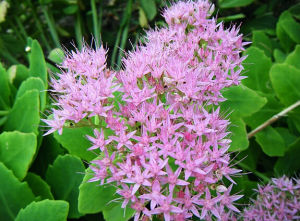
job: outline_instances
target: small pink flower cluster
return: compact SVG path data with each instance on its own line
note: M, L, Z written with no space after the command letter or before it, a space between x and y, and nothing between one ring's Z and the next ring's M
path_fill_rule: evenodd
M114 98L113 94L120 86L113 82L115 75L106 66L106 52L103 47L94 50L85 46L81 51L77 51L67 55L61 66L61 73L51 79L50 85L53 90L49 90L56 101L55 105L60 108L58 109L52 108L53 115L53 119L43 119L51 128L45 135L52 133L57 130L61 134L63 128L67 122L72 122L77 123L86 118L96 116L107 117L107 112L113 108L113 105L108 105L108 98Z
M278 220L287 221L296 220L300 220L300 179L290 179L285 176L277 179L273 178L271 183L267 184L266 186L262 186L258 185L258 190L256 190L258 194L257 199L252 201L253 202L249 208L245 209L243 216L245 221L263 221L268 220L273 221Z
M135 220L142 218L146 219L156 215L166 220L189 220L193 215L203 219L233 220L234 212L240 211L232 204L242 196L230 194L234 182L231 177L241 171L231 167L228 150L231 140L227 138L229 121L222 118L216 105L223 100L220 90L239 83L244 78L239 75L243 69L242 62L245 58L240 56L243 47L242 36L238 34L238 28L225 29L221 23L217 24L215 19L209 17L213 7L207 0L177 2L163 13L169 27L148 32L145 44L141 44L135 51L129 53L123 60L124 68L117 73L106 68L105 50L101 48L94 51L86 47L81 51L68 55L62 66L64 70L58 79L52 79L53 92L57 94L57 105L60 109L53 109L53 119L43 120L52 128L48 133L57 130L61 133L63 127L68 122L99 127L93 123L96 118L105 123L107 129L94 130L95 137L87 136L93 145L89 150L101 150L101 155L90 163L94 176L89 182L98 181L102 184L112 184L118 186L117 192L123 201L122 209L129 205L136 211ZM121 96L123 105L114 105L114 91ZM106 139L104 133L108 128L114 133ZM225 176L232 184L226 187L222 180Z

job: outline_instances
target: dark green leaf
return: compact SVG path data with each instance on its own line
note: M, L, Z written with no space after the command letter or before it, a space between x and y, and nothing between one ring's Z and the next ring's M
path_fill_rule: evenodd
M6 168L4 164L0 162L0 181L1 179L0 186L0 220L7 221L14 221L16 216L20 209L25 207L28 204L34 200L34 196L31 190L25 182L20 182L13 174L10 170Z
M220 8L230 8L241 7L246 6L251 4L254 0L219 0L219 4Z
M33 202L26 207L26 208L21 210L18 214L16 221L42 221L40 220L47 221L66 221L67 219L68 212L69 206L67 202L66 201L58 200L42 200L44 201L37 202Z
M248 148L249 142L247 136L246 126L244 122L241 118L231 118L230 121L231 121L231 125L229 129L230 133L231 131L231 135L230 140L231 138L232 142L229 149L231 151L236 151L236 150L240 151L244 150Z
M43 111L46 105L46 95L45 86L43 82L40 78L34 77L30 77L22 83L17 92L16 99L20 98L22 96L28 91L35 89L39 92L40 102L40 110Z
M282 27L287 34L294 42L299 44L300 42L300 24L296 21L294 19L292 15L289 11L286 11L281 14L278 23L283 26Z
M39 116L39 93L36 89L34 90L28 91L22 96L17 99L16 100L7 120L4 126L4 130L10 131L15 130L17 130L23 132L34 132L36 135L38 132L38 127L40 119Z
M299 88L300 82L300 70L295 68L294 67L287 64L276 64L274 65L273 65L270 71L270 76L273 87L278 97L282 103L288 106L299 100L300 100L300 92Z
M286 150L285 143L282 137L281 136L273 127L269 126L268 127L259 132L255 135L256 140L260 145L264 153L271 157L278 156L284 156L285 150Z
M79 186L81 183L84 176L85 169L83 164L79 158L74 156L68 155L58 156L56 160L54 161L53 166L49 166L46 175L46 181L50 186L53 193L55 199L65 200L70 203L70 208L68 218L78 218L83 215L78 211L78 202Z
M153 20L157 13L157 10L156 5L154 0L140 0L141 7L142 7L149 21Z
M54 199L50 189L50 186L39 176L33 173L29 172L25 178L24 180L26 181L32 190L35 195L36 196L40 196L42 200L43 199Z
M296 141L288 147L288 150L284 156L284 157L279 158L276 163L274 169L278 176L279 175L285 175L292 176L298 173L300 169L300 162L299 158L300 154L300 141L299 137L297 141Z
M13 171L16 177L17 177L21 180L26 176L27 172L35 154L37 145L36 138L35 134L31 133L23 133L16 131L12 132L3 132L0 136L0 159L5 165L7 167Z
M270 91L271 90L271 86L269 78L269 71L271 67L272 63L270 58L266 56L262 50L256 47L252 46L246 50L244 54L248 56L245 62L244 66L247 71L247 75L248 77L242 81L243 84L250 88L254 90L258 90L266 93Z
M93 136L93 128L84 127L82 128L65 128L63 131L62 135L58 135L57 131L54 135L55 139L65 148L67 149L70 154L80 157L82 159L90 161L94 158L95 158L95 154L90 151L87 150L91 145L90 141L86 138L86 134L87 135Z
M295 134L290 133L290 132L287 128L283 127L275 127L277 128L273 128L281 135L285 142L285 145L287 148L293 143L297 140L297 136L293 135Z
M242 117L249 116L254 113L261 109L266 103L267 99L259 95L254 91L242 85L243 86L237 86L231 87L223 91L223 96L228 100L224 101L221 105L221 110L226 111L232 112L232 115L238 117Z
M0 62L0 110L3 109L9 109L10 105L10 99L11 91L9 85L9 81L8 76L5 69L2 66Z
M257 112L248 117L244 118L244 120L246 123L248 125L253 129L257 127L261 124L269 119L276 114L277 114L284 109L284 105L282 105L279 101L275 96L276 95L268 94L270 95L265 94L264 95L267 99L267 103Z
M57 141L56 138L55 140L52 133L51 135L45 136L42 143L37 156L30 170L38 174L43 177L45 177L46 171L48 168L49 164L53 164L54 160L56 159L58 155L62 155L66 152Z
M101 186L100 187L99 182L88 182L93 176L93 172L88 168L85 173L86 173L83 180L81 186L80 184L79 191L78 208L81 213L86 214L91 214L100 212L104 210L109 202L117 197L115 194L116 189L112 186L108 185L109 186Z
M39 44L37 40L33 40L31 46L31 52L29 58L30 62L30 66L29 71L30 76L37 77L41 78L43 81L45 86L47 87L48 80L47 77L47 69L45 60L44 55L42 49Z

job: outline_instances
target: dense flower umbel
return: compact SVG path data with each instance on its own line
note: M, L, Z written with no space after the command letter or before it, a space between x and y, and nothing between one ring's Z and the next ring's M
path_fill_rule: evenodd
M296 220L300 220L300 179L290 179L284 175L283 177L276 179L272 179L272 182L264 186L258 185L258 190L256 190L258 194L257 199L252 201L253 202L249 208L245 209L243 217L247 221L263 221L268 220L272 221L279 220L285 221Z
M239 55L243 49L242 36L238 34L238 29L234 27L228 30L224 29L222 24L216 24L216 20L208 18L214 7L206 1L189 1L176 3L163 13L169 27L148 32L145 45L139 45L134 52L130 52L123 61L124 69L115 74L105 68L105 52L102 47L95 52L88 48L68 56L63 65L66 70L60 75L60 79L52 81L54 92L58 93L57 103L59 110L53 110L53 120L45 120L52 128L48 133L62 129L66 122L72 122L76 124L93 124L91 117L106 122L106 128L95 129L95 137L87 137L92 143L90 150L100 149L102 153L90 166L95 175L90 181L97 181L103 184L112 184L118 187L117 192L123 202L122 207L130 206L136 211L135 220L157 216L165 220L187 220L193 216L208 220L232 220L233 212L240 212L233 204L242 196L230 194L232 185L226 187L221 180L225 177L234 184L231 177L241 171L231 167L229 154L227 152L231 142L228 138L227 128L229 121L222 118L216 105L223 100L220 90L235 84L239 84L241 79L240 73L243 69L241 64L244 58ZM117 90L123 102L117 109L111 99ZM106 140L103 132L109 129L114 132Z

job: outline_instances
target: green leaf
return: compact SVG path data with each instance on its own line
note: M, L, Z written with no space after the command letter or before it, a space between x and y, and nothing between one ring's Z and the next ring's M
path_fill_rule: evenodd
M115 191L116 191L115 187L114 187L110 185L102 186L104 185L99 185L99 182L87 182L93 177L93 173L90 168L88 168L85 173L85 175L81 185L80 184L79 191L78 206L79 212L83 213L84 214L91 214L98 213L104 210L110 201L116 198Z
M246 123L248 125L253 129L257 127L261 124L269 119L276 114L277 114L283 110L284 109L284 105L282 105L278 99L272 94L264 94L264 95L267 99L267 103L257 112L248 117L244 118L244 120Z
M288 55L285 61L285 63L293 66L298 69L300 69L300 45L297 45L294 51Z
M285 142L285 145L287 148L293 143L297 140L297 136L293 135L295 134L290 133L290 132L287 128L283 127L275 127L277 128L273 128L281 135Z
M255 135L256 140L260 145L264 153L271 157L278 156L284 156L285 150L286 150L285 143L282 137L281 136L273 127L269 126L268 127L259 132Z
M300 82L300 70L295 68L294 67L287 64L277 64L273 65L270 71L270 76L273 87L277 95L281 102L287 106L292 104L297 101L300 100L300 92L299 88Z
M14 221L16 216L20 209L25 207L28 204L34 200L34 195L28 186L26 182L20 182L13 174L10 170L6 168L4 164L0 161L0 181L1 179L0 186L0 220L7 221Z
M65 56L64 57L64 53L60 48L56 48L52 50L49 54L48 58L52 61L58 64L61 64L62 63Z
M241 118L231 118L230 121L231 121L231 125L229 130L231 133L231 137L229 138L233 141L232 142L229 149L231 151L241 151L247 149L249 145L249 142L247 136L246 126L244 122Z
M0 65L0 110L3 109L9 109L10 105L10 99L11 91L9 85L9 81L8 76L5 69L3 68L1 62Z
M237 14L231 15L225 17L221 17L217 19L218 22L222 21L226 22L240 19L245 18L245 14L241 13Z
M139 23L142 28L148 27L148 23L146 15L144 11L140 6L139 8Z
M10 131L17 130L21 132L29 133L30 132L34 132L36 135L38 132L38 126L40 121L39 114L39 92L35 89L30 91L25 92L23 96L22 96L17 99L16 100L7 120L4 126L4 130Z
M0 136L0 160L10 169L14 172L15 176L21 180L25 177L31 163L33 159L34 153L35 155L37 145L36 138L35 134L31 133L23 133L16 131L12 132L3 132Z
M248 87L254 90L257 90L268 93L271 89L271 86L269 78L269 71L271 67L272 63L270 58L265 55L264 51L256 47L252 46L246 50L244 54L249 56L248 57L245 61L244 66L247 71L247 76L249 77L245 79L241 82Z
M140 0L141 7L142 7L149 21L153 20L157 13L157 10L156 5L154 0Z
M26 207L25 209L21 209L17 216L16 221L42 221L40 220L47 221L66 221L69 207L68 203L64 201L60 200L42 200L44 201L37 202L33 202Z
M249 116L254 113L261 109L266 103L267 99L259 95L254 91L242 85L241 86L237 86L231 87L227 89L222 92L223 95L227 100L222 103L221 106L221 110L226 111L232 111L232 116L238 117L242 117Z
M74 156L68 155L63 156L58 156L56 160L54 161L53 166L50 165L47 171L46 176L46 181L50 186L53 193L55 199L65 200L70 203L70 208L68 218L78 218L83 215L78 211L78 203L79 185L81 184L84 174L85 169L83 164L79 158Z
M38 174L43 177L45 177L46 172L48 168L49 164L53 164L54 160L56 159L58 155L62 155L66 152L57 141L58 140L54 139L53 134L44 137L43 140L42 144L40 148L37 156L30 170Z
M228 8L243 7L251 4L254 0L219 0L219 4L220 8Z
M111 208L105 209L103 212L104 219L107 221L126 221L128 220L133 216L135 212L136 211L129 207L126 208L126 211L124 215L124 209L121 208L122 203L118 203Z
M300 147L299 149L300 143L300 139L298 138L295 142L288 147L288 151L285 153L284 157L279 158L276 163L274 169L274 170L277 174L278 175L285 175L292 176L298 173L300 169L300 162L299 158L300 154Z
M280 43L283 49L287 52L289 52L293 47L295 43L295 42L300 43L300 36L299 38L300 31L299 24L294 20L290 12L286 11L280 15L280 16L276 26L276 33L280 41Z
M299 44L300 42L300 24L296 21L294 19L292 15L289 11L286 11L282 13L279 19L279 23L283 26L282 27L287 34L294 42Z
M42 78L40 79L43 80L45 86L47 87L47 69L45 60L44 55L42 49L37 40L33 40L31 46L31 52L29 57L29 61L30 65L29 72L30 76Z
M33 173L29 172L25 178L24 180L26 181L32 190L35 195L36 196L40 196L42 200L43 199L54 199L50 189L50 186L39 176Z
M40 78L34 77L29 77L27 80L22 83L17 92L16 99L20 98L26 91L29 91L35 89L39 92L40 102L40 110L43 111L46 105L46 90L45 86L43 82Z
M273 47L269 37L266 35L264 31L256 30L254 32L253 30L252 46L254 46L264 51L267 56L271 58Z
M287 57L285 53L278 49L274 49L274 57L276 62L279 63L283 63L285 61L286 57Z
M68 15L75 14L79 9L79 8L77 4L72 4L74 5L70 5L64 8L63 11L64 13Z
M95 154L90 151L87 150L91 145L90 141L86 138L86 134L87 135L93 136L93 129L88 127L84 127L82 128L67 128L63 129L63 131L62 135L58 135L58 132L54 133L55 138L63 147L67 149L70 154L80 157L82 159L89 161L95 158Z
M25 66L22 64L17 64L19 65L14 65L9 68L8 70L8 74L10 81L10 83L14 85L17 89L19 87L21 83L29 77L29 69Z

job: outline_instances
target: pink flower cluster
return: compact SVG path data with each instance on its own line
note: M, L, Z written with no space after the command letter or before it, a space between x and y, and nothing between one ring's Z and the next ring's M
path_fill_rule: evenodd
M117 72L106 69L106 53L103 47L94 51L86 47L81 52L77 51L67 56L62 66L63 71L59 78L52 80L53 93L56 98L59 109L53 109L53 118L44 120L51 128L48 133L57 130L61 133L64 126L69 123L76 125L87 125L95 127L94 137L87 136L92 143L90 150L101 150L101 155L90 163L94 176L89 182L99 181L101 185L112 184L118 187L117 191L122 201L122 209L129 205L136 211L135 220L142 218L146 220L155 215L166 220L187 220L193 216L208 220L234 220L234 212L240 212L233 204L241 195L230 194L234 181L230 178L241 171L231 167L228 150L231 141L228 137L227 127L230 123L219 115L220 110L216 105L223 100L221 89L240 83L240 74L243 69L242 62L245 58L240 56L244 44L236 26L226 30L221 23L217 24L214 18L209 17L214 8L208 1L200 0L175 3L162 14L168 24L167 28L149 31L146 38L146 43L138 46L135 51L129 52L123 60L123 69ZM123 103L115 105L113 99L117 92ZM94 124L96 119L106 123L99 131L100 124ZM231 184L226 187L222 181L225 176ZM106 138L104 132L108 129L114 133Z
M245 221L262 221L269 220L273 221L278 220L287 221L296 220L300 220L300 179L290 179L285 176L277 179L273 178L271 183L267 184L266 186L262 186L258 185L258 190L256 190L258 194L257 199L252 201L253 202L249 208L245 209L243 216Z
M300 220L300 179L290 179L285 176L277 179L273 178L271 183L267 184L266 186L262 186L258 185L258 189L256 190L258 194L256 200L254 200L250 207L244 210L244 214L243 216L245 221L253 221L276 220L281 220L285 221L296 220Z

